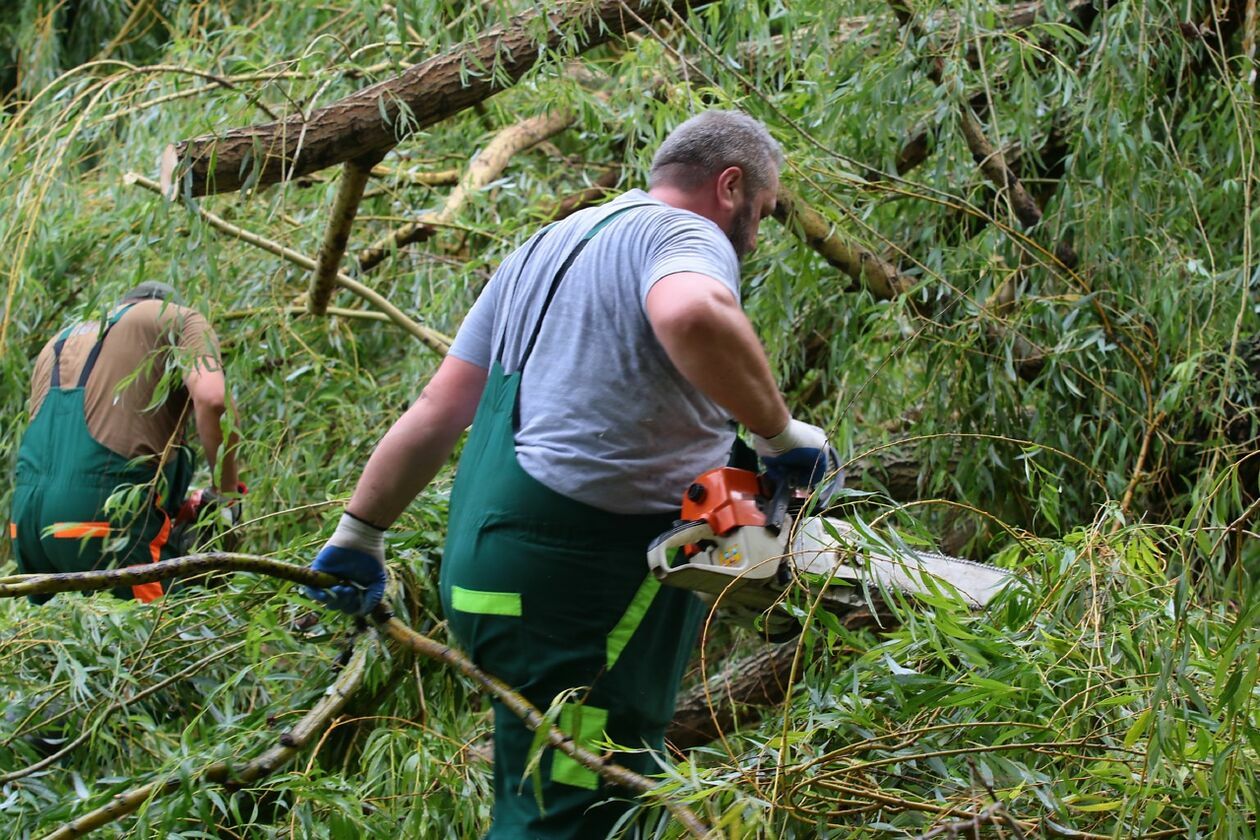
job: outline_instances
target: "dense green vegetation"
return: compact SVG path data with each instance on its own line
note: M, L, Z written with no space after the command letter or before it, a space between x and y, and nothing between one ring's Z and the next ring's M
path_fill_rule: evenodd
M907 28L885 2L713 2L583 54L550 51L512 88L401 141L369 183L346 260L402 223L441 209L452 189L420 176L469 166L471 154L520 121L572 109L572 125L511 158L493 180L443 216L428 240L401 249L358 278L421 324L450 336L497 262L553 213L557 201L598 183L641 186L656 143L690 112L713 105L743 108L766 122L788 152L785 186L826 223L814 236L769 220L745 269L745 301L798 412L828 427L852 459L847 514L910 542L930 542L1019 571L1028 585L978 616L947 600L895 605L899 627L855 630L811 609L786 704L665 767L661 796L685 802L727 837L949 836L976 822L993 836L1252 837L1260 804L1260 542L1255 539L1260 382L1260 279L1254 2L921 2ZM300 314L310 271L209 226L196 207L311 257L319 250L336 187L336 169L264 189L171 203L123 179L131 170L153 178L165 144L316 108L467 40L532 4L357 0L336 4L141 0L125 3L26 0L0 12L0 326L0 464L11 465L24 421L30 364L45 340L68 319L92 316L141 279L173 282L219 329L239 414L248 495L243 551L306 564L326 536L372 445L423 384L439 356L388 321ZM442 666L375 645L365 684L331 730L281 771L234 793L197 777L210 763L253 758L328 687L355 627L339 616L295 624L311 607L291 585L240 575L221 588L187 593L152 607L64 595L42 609L0 599L0 836L42 836L120 792L160 778L181 780L175 791L101 831L102 836L476 837L488 820L487 712L469 683ZM410 625L444 637L434 585L451 474L443 473L391 533L391 559L405 581ZM977 125L1019 178L1043 219L1025 225L1013 188L996 191L967 136ZM858 281L823 257L856 247L890 265L907 290L884 293L869 271ZM714 623L692 682L759 642ZM73 750L47 768L25 769L77 738ZM343 290L334 305L365 306ZM682 832L662 818L661 837Z

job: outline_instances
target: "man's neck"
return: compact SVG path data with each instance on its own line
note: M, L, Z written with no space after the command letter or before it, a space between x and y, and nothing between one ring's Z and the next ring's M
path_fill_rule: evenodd
M714 218L713 209L708 202L694 192L685 191L669 184L658 184L647 191L648 195L657 200L676 208L690 211L711 220Z

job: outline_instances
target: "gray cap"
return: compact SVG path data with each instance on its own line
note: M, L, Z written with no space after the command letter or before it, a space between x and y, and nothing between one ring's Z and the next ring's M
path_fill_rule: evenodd
M129 302L153 299L168 301L178 304L182 301L175 288L168 284L158 281L146 281L139 284L129 291L122 297L121 302Z

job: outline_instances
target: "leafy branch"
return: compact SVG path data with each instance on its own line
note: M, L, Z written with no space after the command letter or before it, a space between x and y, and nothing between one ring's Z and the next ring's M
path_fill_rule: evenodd
M183 557L146 565L85 572L41 575L20 575L0 578L0 599L65 592L97 591L213 572L252 572L319 589L338 584L336 577L307 568L260 556L234 553L211 553ZM545 728L545 742L610 783L646 796L658 790L659 784L577 744L572 737L553 726L542 712L500 680L482 671L460 652L411 629L382 605L372 615L386 636L424 657L452 666L506 706L533 732ZM280 743L236 772L228 762L214 763L201 774L206 780L236 788L273 772L306 745L317 731L325 731L363 680L369 636L361 633L356 639L351 660L325 697L280 739ZM115 797L111 803L69 823L44 839L53 840L77 837L133 812L154 796L169 793L183 785L179 778L156 781ZM686 805L667 799L663 804L694 838L706 837L710 831Z

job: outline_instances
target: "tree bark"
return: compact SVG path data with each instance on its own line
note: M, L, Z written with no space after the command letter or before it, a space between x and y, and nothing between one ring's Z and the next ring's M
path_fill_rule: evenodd
M348 242L350 231L372 168L379 158L373 158L347 161L344 166L333 208L312 276L307 301L309 310L312 314L323 315L327 310L336 282L336 276Z
M437 123L516 83L546 52L560 49L572 38L582 52L639 27L627 6L648 24L672 12L687 14L688 0L601 0L596 7L582 0L573 0L547 16L535 10L514 17L508 24L489 29L478 38L411 67L398 76L370 86L307 115L296 114L283 120L175 142L164 154L161 179L165 194L203 195L266 186L369 155L385 153L412 132Z
M896 268L874 252L846 240L839 235L830 221L782 185L778 193L774 216L831 264L855 281L855 285L864 285L877 299L890 300L903 294L913 287L913 280L899 273Z
M361 252L358 259L360 275L373 269L392 252L407 244L427 240L438 228L451 222L470 196L498 178L513 156L564 130L573 123L575 117L572 111L555 111L526 119L501 131L471 160L466 171L439 211L424 215L418 220L393 231Z

